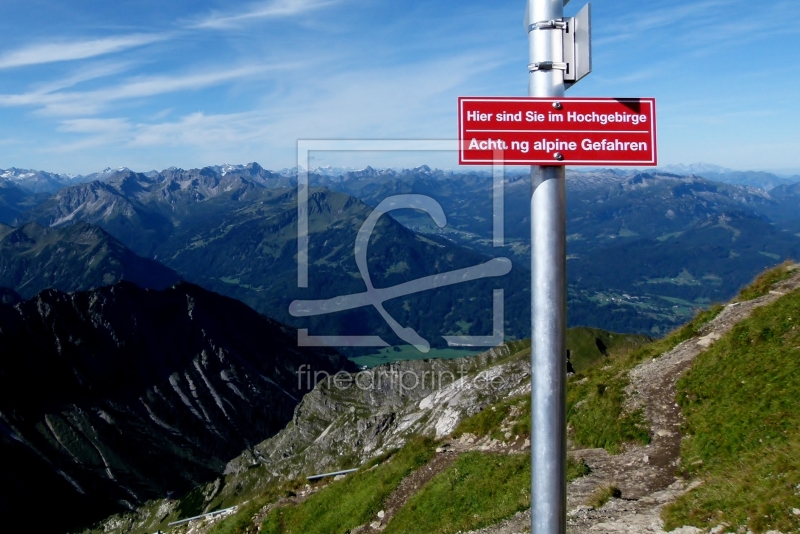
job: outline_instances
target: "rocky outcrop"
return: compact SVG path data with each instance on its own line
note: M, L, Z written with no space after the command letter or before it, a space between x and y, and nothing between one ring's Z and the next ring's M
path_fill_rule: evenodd
M529 389L530 367L526 357L510 357L514 348L504 345L475 357L451 360L423 360L400 362L381 366L353 375L353 384L345 389L345 377L334 378L321 384L303 398L287 428L229 463L225 470L230 476L243 472L262 464L270 474L263 482L340 468L356 467L368 459L402 446L411 435L422 435L439 438L450 434L461 420L506 397Z
M334 351L296 348L296 333L237 302L184 282L164 291L145 290L125 282L93 291L67 294L52 289L14 306L0 305L0 467L5 482L0 490L0 519L6 527L14 522L14 509L32 502L46 502L50 512L42 524L49 531L101 517L171 492L185 492L223 472L228 459L279 431L291 420L296 405L308 389L297 380L297 367L304 364L329 373L355 367Z

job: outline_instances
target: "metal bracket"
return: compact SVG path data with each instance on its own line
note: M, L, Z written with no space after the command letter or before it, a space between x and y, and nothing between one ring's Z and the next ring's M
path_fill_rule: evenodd
M529 64L529 72L554 70L561 70L568 71L568 64L564 62L558 62L547 61L543 62L540 62Z
M591 72L592 68L591 51L591 4L586 4L575 17L566 17L562 19L541 21L527 25L527 33L537 30L561 30L562 34L564 62L542 62L529 64L529 72L546 71L556 69L564 71L564 78L565 88L569 88Z
M579 81L591 72L592 68L591 49L591 4L587 3L575 17L565 19L569 22L568 28L563 35L564 51L564 59L569 65L564 78L565 85L567 89Z
M562 20L554 20L542 21L531 24L528 27L528 33L535 30L552 29L556 29L567 30L568 26L567 21Z
M526 9L524 19L524 28L526 28L528 32L530 32L529 13L529 6L526 2ZM564 4L565 7L569 2L571 0L564 0L563 4Z

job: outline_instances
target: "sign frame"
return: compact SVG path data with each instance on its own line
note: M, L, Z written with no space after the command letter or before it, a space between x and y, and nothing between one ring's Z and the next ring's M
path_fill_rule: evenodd
M655 98L650 97L638 98L578 97L458 97L458 108L459 165L492 165L495 161L494 156L481 158L466 157L467 149L466 144L465 113L464 104L478 102L538 103L549 104L548 109L563 111L562 107L571 103L584 104L610 104L615 103L650 106L646 113L650 120L647 140L650 144L648 158L621 160L611 160L604 158L578 160L534 157L520 158L504 158L503 163L507 165L586 166L657 166L657 127ZM489 128L483 132L512 133L521 132L546 134L551 133L609 133L627 133L624 131L604 128L557 130L537 127L535 122L530 129L498 130Z

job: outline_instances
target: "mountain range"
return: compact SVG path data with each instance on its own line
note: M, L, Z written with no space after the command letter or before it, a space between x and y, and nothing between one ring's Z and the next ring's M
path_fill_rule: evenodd
M567 380L566 533L652 534L718 532L790 533L800 528L798 509L800 361L795 351L800 335L796 325L800 302L800 265L786 263L761 275L729 304L712 307L658 341L581 329L577 347L587 358ZM531 524L532 455L530 344L524 341L504 344L472 357L454 360L436 359L396 362L360 372L355 387L347 381L322 381L299 403L292 421L284 430L229 461L223 476L200 485L194 491L149 502L130 513L116 514L85 530L82 534L142 534L162 530L200 534L251 533L455 534L460 533L504 534L527 531ZM439 377L414 384L390 379L401 375ZM351 472L333 476L341 468Z
M444 346L442 335L486 335L491 332L491 286L506 289L506 335L520 338L528 334L529 186L525 176L508 172L504 182L505 247L492 246L492 179L486 172L457 173L421 167L407 170L374 169L310 172L310 288L298 289L296 282L296 175L290 170L273 172L253 163L188 170L174 168L140 174L126 169L104 172L98 180L71 184L48 196L9 196L4 217L60 229L80 221L97 225L135 254L161 262L188 281L241 300L264 314L319 335L378 333L392 344L400 343L373 308L311 318L292 318L287 309L294 299L317 299L364 291L352 254L355 234L371 208L390 195L416 193L437 199L447 216L447 226L439 229L427 215L407 209L381 218L377 231L387 239L373 239L369 251L370 272L379 288L505 256L512 259L515 269L497 285L491 280L472 282L468 299L457 296L462 288L447 288L385 303L399 322L416 329L436 346ZM568 173L568 204L570 324L659 335L711 303L729 298L757 272L788 257L798 257L800 185L784 183L769 190L717 182L696 176L601 169Z
M598 170L567 173L568 274L570 287L569 323L613 330L663 333L710 303L730 298L758 272L784 259L800 255L796 214L800 201L800 185L781 185L771 191L716 182L699 177L670 174ZM422 168L400 173L367 169L335 181L322 177L328 187L356 196L372 206L392 194L413 193L428 195L440 201L450 217L446 228L436 228L427 217L408 212L395 217L409 228L428 235L440 235L466 247L486 253L497 253L490 240L492 233L492 183L485 174L454 175ZM504 249L522 270L529 266L529 180L521 175L508 175L504 184L505 244Z
M377 334L397 339L374 308L319 317L304 323L288 314L289 304L295 299L320 299L365 291L354 261L355 236L371 209L353 196L323 188L311 189L309 210L310 254L309 288L297 289L297 199L295 187L287 188L287 178L251 165L230 171L209 168L191 171L173 169L151 176L124 170L105 181L79 184L61 190L25 215L42 226L63 227L79 220L98 225L138 254L150 257L177 271L184 279L238 299L271 317L296 326L307 325L315 335ZM443 288L386 303L387 310L401 323L414 329L436 346L447 346L441 335L492 335L492 287L507 289L508 331L519 338L526 328L527 284L523 270L517 270L499 281L477 280L461 288ZM440 236L426 236L413 232L388 216L380 219L369 248L368 263L376 287L387 287L426 276L480 264L490 259L486 254L458 245Z

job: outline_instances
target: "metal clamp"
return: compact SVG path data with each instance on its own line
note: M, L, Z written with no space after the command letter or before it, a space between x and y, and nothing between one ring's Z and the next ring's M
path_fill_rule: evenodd
M550 20L546 21L542 21L531 24L528 27L528 33L535 30L552 29L557 29L566 30L568 27L568 23L563 20Z
M539 62L533 63L528 65L529 72L540 71L559 70L568 71L568 64L563 62L543 61L545 62Z

